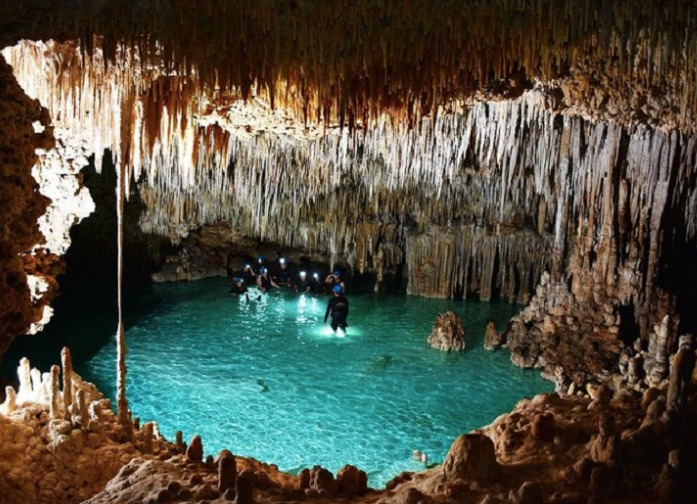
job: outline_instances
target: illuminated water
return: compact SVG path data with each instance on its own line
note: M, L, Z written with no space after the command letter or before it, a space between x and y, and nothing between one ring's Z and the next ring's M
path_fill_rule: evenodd
M127 391L131 408L144 422L156 418L161 433L173 441L176 430L182 430L187 441L195 434L201 434L205 452L215 455L222 448L280 466L282 470L293 471L319 464L335 472L348 462L368 472L370 486L379 487L403 470L419 470L424 466L411 460L411 450L425 451L432 462L441 461L456 435L487 424L514 405L519 398L554 389L552 384L541 379L537 372L526 372L511 365L506 352L487 353L482 347L485 324L492 318L500 329L516 309L510 305L426 299L406 296L349 295L350 309L348 335L338 338L322 322L328 297L299 296L291 292L275 292L263 301L246 303L228 297L226 280L215 279L185 284L155 285L151 311L126 331L128 351ZM426 339L436 314L451 309L463 316L468 348L463 354L448 354L427 347ZM114 398L115 348L112 338L91 359L75 366L83 377L98 384L104 393Z

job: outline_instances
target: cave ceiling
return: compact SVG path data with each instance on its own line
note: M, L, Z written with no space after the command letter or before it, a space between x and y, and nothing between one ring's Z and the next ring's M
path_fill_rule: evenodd
M146 208L140 227L178 242L194 229L224 221L246 236L324 254L332 262L338 258L358 271L384 272L407 263L411 293L450 296L459 290L489 297L492 289L526 302L545 269L580 295L586 277L598 282L615 305L632 301L645 316L643 336L660 317L651 301L665 235L694 241L697 207L694 180L697 71L697 6L693 1L489 0L280 1L36 0L0 4L0 46L25 92L48 109L58 149L65 160L95 156L98 169L106 149L127 172ZM604 304L605 297L585 290L583 296Z

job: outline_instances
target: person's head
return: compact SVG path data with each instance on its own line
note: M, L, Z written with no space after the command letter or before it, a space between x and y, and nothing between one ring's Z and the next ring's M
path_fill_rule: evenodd
M313 277L317 282L319 279L319 275L316 271L314 274L313 272Z
M343 294L343 288L340 286L342 285L337 285L333 287L333 291L335 296L339 296L339 295Z
M235 280L236 284L240 285L242 284L244 280L240 277L236 277Z
M306 278L306 272L304 271L300 271L299 273L300 279L304 281Z
M287 265L285 258L281 257L279 260L280 266L282 269L285 269Z
M268 271L269 270L265 267L262 267L260 270L261 275L267 275Z
M260 255L259 255L257 259L258 264L263 264L265 260L264 256Z
M341 277L341 273L340 270L336 270L333 272L333 276L339 278Z

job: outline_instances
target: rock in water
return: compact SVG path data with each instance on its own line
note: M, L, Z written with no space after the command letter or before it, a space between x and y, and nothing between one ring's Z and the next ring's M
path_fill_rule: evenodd
M453 312L449 311L444 314L438 314L431 332L427 340L428 344L433 347L445 351L461 351L465 350L464 330L461 317Z

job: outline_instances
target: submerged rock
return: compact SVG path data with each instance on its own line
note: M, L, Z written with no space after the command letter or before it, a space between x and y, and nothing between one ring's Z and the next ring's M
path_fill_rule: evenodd
M463 351L465 348L464 329L461 317L453 312L449 311L444 314L438 314L431 332L427 339L428 343L431 347L445 351Z

